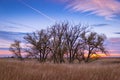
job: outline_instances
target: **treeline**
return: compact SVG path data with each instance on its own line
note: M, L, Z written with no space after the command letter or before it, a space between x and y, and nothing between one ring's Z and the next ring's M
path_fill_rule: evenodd
M67 62L72 63L76 60L78 60L78 62L84 61L87 62L92 58L90 57L94 54L96 54L99 52L105 53L106 54L107 52L104 45L104 40L105 42L106 36L103 34L99 34L95 32L90 31L89 27L87 26L82 26L81 24L75 25L71 25L67 22L62 22L64 23L57 23L52 26L49 27L51 28L43 29L42 30L27 34L26 35L24 38L26 42L27 47L25 49L24 47L24 52L28 53L27 54L26 57L29 58L34 58L38 60L40 62L45 62L47 61L57 63L63 63ZM23 49L22 49L20 45L20 41L19 40L15 40L13 44L12 43L10 47L10 51L12 51L15 56L21 60L23 60L22 54L21 54Z

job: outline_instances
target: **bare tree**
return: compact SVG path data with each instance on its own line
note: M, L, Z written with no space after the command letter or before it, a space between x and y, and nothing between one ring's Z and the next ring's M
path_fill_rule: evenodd
M82 37L84 44L85 50L89 51L88 52L88 53L87 57L85 61L88 62L88 60L89 60L91 55L93 54L97 54L97 52L101 52L106 54L107 52L105 47L104 44L106 37L104 34L100 35L95 32L89 32L91 33L82 35Z
M64 35L66 30L68 26L68 23L63 23L57 24L57 23L50 28L51 36L51 45L52 51L53 57L52 55L54 63L60 63L64 62L64 55L66 51L65 41L64 37L65 39Z
M23 58L21 52L22 49L20 45L21 42L17 40L16 39L12 45L11 43L9 50L13 53L15 57L20 58L18 59L23 60Z
M79 50L83 48L83 42L82 44L80 35L84 32L86 31L87 27L80 26L82 25L80 23L79 25L69 26L71 27L67 28L65 35L66 45L69 56L69 63L71 63L76 59L78 59L80 62L80 57L78 56L82 56L82 52Z
M50 41L49 42L50 38L49 33L48 35L46 30L42 30L40 31L34 32L31 34L27 34L24 38L31 46L30 45L28 50L25 51L29 53L29 57L30 55L35 57L36 58L41 62L45 62L47 58L48 53L49 55L50 49L49 47Z

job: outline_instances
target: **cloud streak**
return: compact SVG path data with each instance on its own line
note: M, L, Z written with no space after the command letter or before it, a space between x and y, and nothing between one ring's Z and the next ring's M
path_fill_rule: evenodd
M6 57L14 55L8 50L0 50L0 57Z
M114 32L114 34L120 34L120 32Z
M103 24L94 24L90 26L99 27L108 26L110 24L101 23Z
M116 0L68 0L67 3L68 3L67 8L68 8L74 11L87 12L89 12L91 14L95 14L95 15L104 17L106 20L111 20L116 17L118 16L116 15L120 15L120 1Z
M0 46L0 50L4 50L8 49L10 45L12 42L13 41L2 39L0 39L0 43L1 41Z
M21 41L21 45L24 49L25 45L25 41L23 37L25 37L27 33L16 32L4 31L0 31L0 50L8 50L9 47L11 43L13 43L14 40L20 40Z
M28 33L15 32L5 31L0 31L0 39L8 40L12 41L15 40L19 40L24 41L23 37ZM0 41L0 42L4 42L2 41ZM5 41L5 43L6 43L6 42Z
M18 28L18 26L23 27L30 28L34 29L33 26L31 26L24 24L19 23L14 21L2 19L0 22L3 22L4 24L8 23L6 24L13 24L15 26L9 26L11 25L7 26L9 25L5 25L2 27L10 28ZM17 27L16 26L17 24ZM3 26L0 26L1 27Z
M109 40L108 38L108 42L107 45L110 53L119 53L120 55L120 44L119 46L120 42L120 38L111 38Z

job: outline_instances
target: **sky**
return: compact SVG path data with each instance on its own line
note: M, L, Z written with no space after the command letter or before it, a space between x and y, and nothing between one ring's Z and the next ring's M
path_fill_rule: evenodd
M107 37L106 45L108 50L112 57L113 56L119 56L120 58L120 0L0 0L0 56L7 56L12 54L7 50L12 42L17 39L23 41L24 41L23 38L26 34L26 33L30 33L37 30L44 29L52 25L56 22L68 21L71 23L76 24L80 23L84 25L89 25L92 29L94 31L99 33L100 34L102 33L106 35Z

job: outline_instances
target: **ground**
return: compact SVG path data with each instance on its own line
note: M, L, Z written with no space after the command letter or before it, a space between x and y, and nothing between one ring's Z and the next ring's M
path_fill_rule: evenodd
M0 59L0 80L120 80L120 60L119 58L115 59L111 58L109 59L101 59L85 64L87 63L75 64L58 64L46 63L42 64L35 61L21 61L10 59Z

